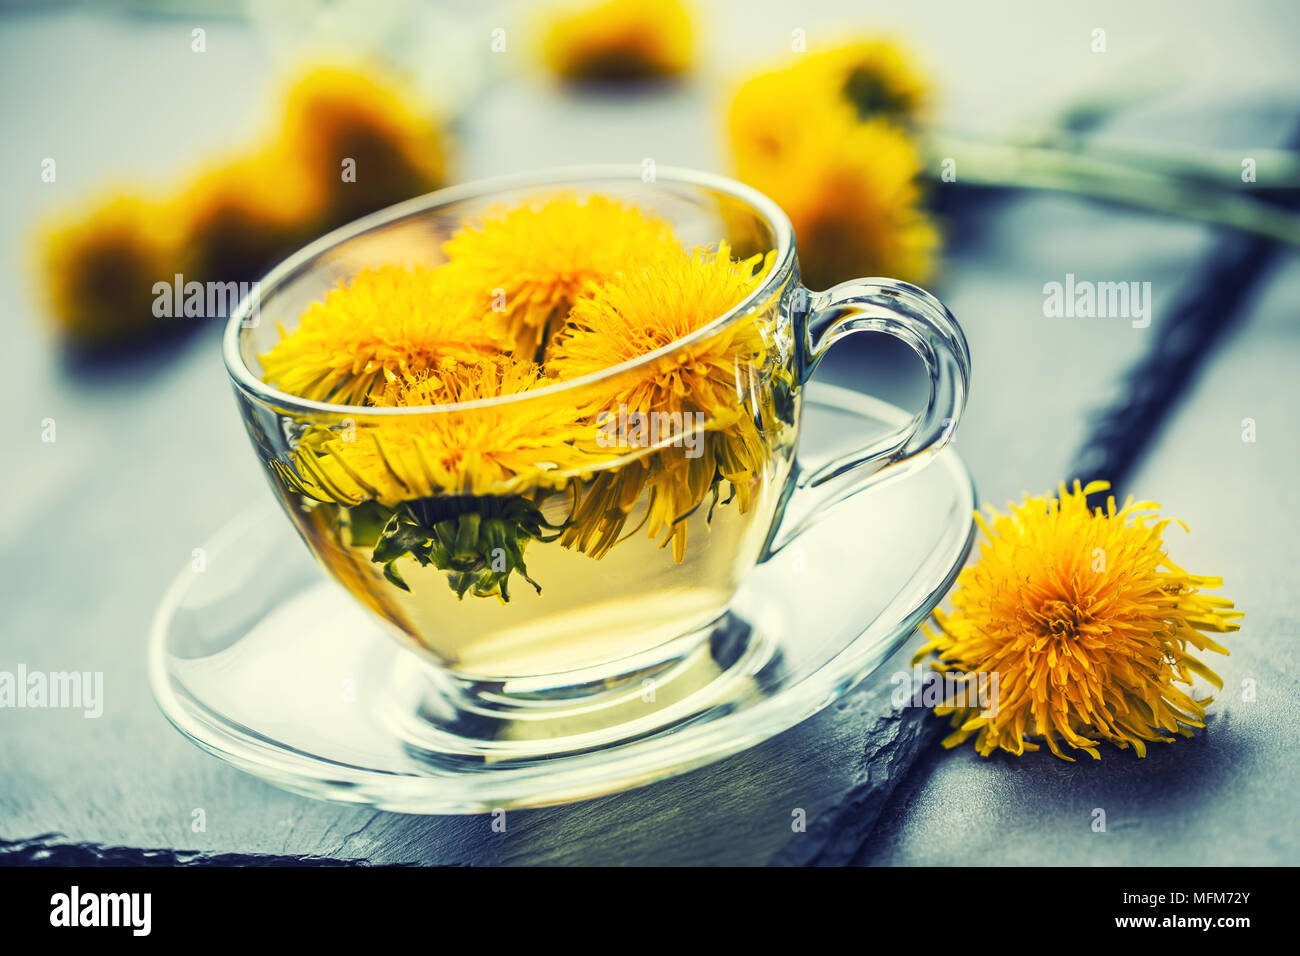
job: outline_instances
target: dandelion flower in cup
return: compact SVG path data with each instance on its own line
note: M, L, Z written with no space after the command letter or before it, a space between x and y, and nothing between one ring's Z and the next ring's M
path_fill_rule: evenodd
M548 492L563 489L594 460L577 445L589 432L565 402L542 395L516 403L364 420L352 434L323 426L303 437L291 466L276 462L276 470L288 484L313 499L348 507L353 544L373 548L372 558L396 587L411 590L397 564L405 559L441 570L456 595L494 596L508 603L510 575L517 572L540 593L541 587L528 576L523 555L529 540L554 541L564 527L545 518L541 505ZM522 393L547 383L536 365L501 355L468 361L442 360L435 368L393 380L373 396L375 408L419 407L479 401ZM356 529L369 525L372 534L363 538Z
M1203 725L1208 698L1191 697L1191 682L1196 675L1221 688L1221 680L1192 654L1196 651L1229 652L1206 635L1238 630L1232 602L1205 592L1223 586L1220 578L1190 574L1169 560L1161 537L1171 520L1158 517L1158 504L1128 500L1120 507L1109 497L1105 510L1088 511L1087 496L1108 489L1107 482L1075 483L1071 492L1062 483L1059 497L1028 497L1006 515L989 508L989 517L976 516L984 535L978 562L961 572L953 595L954 613L936 613L937 631L926 630L930 642L917 654L936 653L937 667L968 683L980 675L997 675L995 702L983 711L953 698L936 712L950 714L954 731L943 743L951 748L974 736L976 750L985 757L1000 749L1019 755L1044 743L1055 755L1071 761L1061 744L1099 759L1098 744L1104 740L1145 757L1147 742L1168 742Z
M476 289L481 311L495 321L521 357L534 358L564 322L574 301L588 284L610 277L666 249L679 248L669 225L638 210L598 195L586 198L560 197L489 214L481 223L464 227L444 244L444 252L465 286Z
M154 285L160 281L170 285L175 274L188 272L183 232L173 209L129 194L116 195L94 208L90 215L46 226L39 242L39 265L51 315L61 333L78 346L93 348L109 346L135 338L160 324L154 313Z
M693 30L690 13L682 0L606 0L597 3L569 4L551 14L551 19L545 30L543 53L546 65L559 76L569 80L626 81L681 74L689 70L693 49Z
M303 398L346 404L364 404L376 388L415 373L429 370L446 358L468 360L494 353L498 341L485 324L474 297L447 268L389 266L362 271L347 285L335 289L305 312L298 327L290 333L281 328L281 341L260 358L264 381Z
M819 289L862 275L885 275L919 283L929 278L940 237L921 206L923 158L907 129L926 103L927 86L903 49L885 41L863 41L797 59L792 66L760 74L745 82L733 97L726 116L728 137L737 177L772 197L790 217L797 237L804 278Z
M702 247L690 252L677 248L589 287L575 302L546 367L561 379L571 379L612 368L683 339L731 310L757 287L769 265L760 254L740 262L731 259L729 244L721 242L716 249ZM752 358L763 350L763 341L754 323L736 322L724 329L722 333L679 353L664 357L626 384L610 400L640 411L666 410L686 404L697 410L716 411L735 403L735 360Z
M600 412L678 415L684 423L700 412L705 423L703 453L690 458L678 447L665 447L646 459L597 476L567 529L563 543L599 558L615 541L643 487L651 489L646 520L650 534L673 544L675 561L684 559L687 526L683 520L722 479L732 484L741 514L747 510L752 483L765 462L766 448L749 410L738 402L738 384L751 369L763 367L770 346L755 315L736 320L702 342L682 347L644 367L620 376ZM771 266L771 254L734 262L726 242L715 250L699 249L692 254L681 250L661 255L641 268L627 270L591 287L577 300L548 360L548 371L566 380L611 368L680 340L737 306L758 286ZM749 382L750 400L773 404L774 383ZM765 420L775 421L775 410L766 408Z

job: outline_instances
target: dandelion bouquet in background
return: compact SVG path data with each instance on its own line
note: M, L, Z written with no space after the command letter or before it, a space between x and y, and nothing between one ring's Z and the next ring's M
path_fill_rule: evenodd
M184 286L254 281L281 257L310 240L361 215L441 186L445 178L447 138L440 124L426 113L394 78L339 67L317 66L302 71L288 84L279 125L261 144L242 155L212 164L169 193L116 195L92 203L90 212L68 214L42 228L39 273L54 323L65 338L81 348L120 345L174 317L173 308L159 309L155 284L171 285L178 274Z
M705 328L752 295L772 268L771 253L736 258L726 240L686 249L666 222L609 196L546 195L469 217L443 243L439 263L367 268L310 306L259 359L265 382L296 396L349 407L345 423L304 418L290 455L269 461L275 485L318 555L363 601L435 651L444 662L482 674L536 653L536 667L574 667L573 642L543 639L554 631L600 637L603 658L624 632L644 642L648 624L661 617L679 635L683 613L712 621L759 550L789 466L798 401L787 344L778 343L776 295L706 335ZM593 620L592 587L608 589L611 620Z
M863 275L889 276L924 283L937 265L941 236L925 206L934 189L1022 189L1058 191L1238 230L1300 246L1300 223L1288 211L1244 193L1240 157L1222 151L1153 145L1110 147L1080 134L1147 89L1149 77L1119 77L1110 88L1093 91L1008 137L992 139L938 128L931 116L932 88L909 51L894 41L868 37L833 47L795 51L788 61L750 74L732 92L725 111L725 134L735 174L781 204L796 229L805 279L816 289ZM1300 187L1297 158L1289 150L1251 150L1264 156L1268 181L1276 189Z
M922 283L932 273L940 235L922 208L924 156L913 135L930 91L902 47L873 39L817 53L799 54L790 64L756 74L740 85L729 105L726 128L737 177L775 199L791 219L799 243L804 279L816 289L861 275L882 275Z
M1221 689L1220 678L1193 655L1198 651L1229 652L1207 634L1236 631L1240 615L1229 600L1206 593L1222 586L1222 579L1187 573L1168 557L1161 538L1172 520L1158 518L1155 503L1108 499L1106 509L1089 510L1086 496L1109 489L1106 482L1076 483L1071 491L1062 484L1058 497L1028 497L1004 515L994 510L976 519L984 535L977 562L962 572L952 595L954 613L935 612L936 624L917 659L934 652L936 668L954 675L964 688L936 711L950 716L954 730L943 743L952 748L974 736L976 750L985 757L1000 749L1018 755L1044 744L1057 756L1071 761L1061 745L1099 759L1099 743L1106 741L1144 757L1149 742L1168 742L1203 726L1209 698L1194 698L1189 691L1196 676ZM992 706L966 707L968 689L979 681L998 688Z

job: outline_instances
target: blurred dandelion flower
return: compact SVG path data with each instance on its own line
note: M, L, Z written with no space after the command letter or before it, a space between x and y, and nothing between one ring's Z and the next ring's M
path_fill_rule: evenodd
M900 47L881 41L864 41L802 58L792 66L759 74L742 85L731 102L726 122L737 176L775 199L790 217L798 239L804 277L812 287L824 287L862 275L883 275L921 283L930 276L941 237L921 206L924 157L908 131L925 104L928 89Z
M171 283L174 273L185 271L187 262L184 239L174 208L122 193L84 213L46 227L39 243L39 267L52 318L68 340L82 347L96 347L127 340L155 327L159 321L153 312L155 282Z
M217 164L198 174L176 202L199 275L211 278L245 279L259 276L269 264L310 239L321 210L321 193L318 184L303 174L279 149L273 149L258 155Z
M985 711L950 700L935 712L950 715L954 731L943 742L953 748L974 735L976 750L985 757L1000 749L1019 755L1044 743L1056 755L1070 761L1061 744L1099 758L1098 741L1107 741L1145 757L1147 742L1167 742L1202 725L1209 698L1194 699L1188 691L1195 675L1221 688L1221 679L1192 655L1192 650L1229 653L1204 633L1238 630L1232 602L1203 592L1223 586L1220 578L1190 574L1170 561L1161 538L1171 519L1157 519L1158 504L1128 500L1120 507L1109 497L1105 510L1088 511L1087 495L1108 489L1106 482L1076 483L1070 492L1061 484L1059 497L1029 497L1006 513L976 517L984 536L978 562L961 572L953 596L954 614L935 613L939 631L926 630L929 641L916 657L935 652L938 668L968 683L980 675L998 674L996 704Z
M307 70L289 87L281 138L284 150L292 156L300 174L306 176L321 196L323 227L329 228L394 203L439 188L446 178L447 136L439 123L427 115L394 79L338 67L321 66Z
M686 544L686 517L723 479L731 484L741 514L749 509L751 488L768 455L764 441L747 408L737 402L737 371L763 366L769 345L752 314L726 325L719 333L617 377L602 407L607 411L624 406L628 413L678 415L702 413L706 433L701 455L689 458L680 448L668 447L596 477L565 534L564 543L598 557L615 543L631 509L645 487L651 490L645 522L651 535L673 543L675 561L683 560ZM580 377L638 358L695 332L741 303L761 282L771 265L772 254L734 261L725 242L716 249L679 250L660 255L641 268L629 269L591 287L577 300L548 360L548 369L562 380ZM769 383L750 382L751 398L773 404ZM775 409L768 408L768 420L775 421Z
M631 268L665 249L680 249L668 224L603 196L556 198L489 214L481 223L464 227L444 244L444 252L464 287L476 289L480 312L491 317L521 357L538 358L544 346L562 326L580 292L590 284Z
M349 220L441 185L445 174L446 144L442 128L412 104L396 84L353 70L319 67L306 71L289 89L283 122L268 143L245 155L206 167L173 195L153 199L113 196L84 219L46 227L41 271L55 321L70 337L84 344L103 345L152 328L151 291L154 282L171 280L176 273L201 281L254 280L281 256L312 237Z
M690 68L694 42L691 14L682 0L606 0L602 2L567 6L552 12L544 32L543 55L546 66L565 79L581 81L627 81L682 74Z
M282 340L260 358L264 380L290 393L308 399L358 405L365 404L379 386L434 368L445 359L470 360L495 353L498 340L486 325L471 290L458 283L456 274L446 268L386 266L361 272L349 284L332 290L322 302L312 303L293 332L281 331Z
M745 180L777 200L789 217L796 233L803 278L811 288L823 288L863 275L883 275L921 284L932 275L941 240L940 233L921 206L922 189L919 179L923 158L914 143L898 129L880 121L857 125L824 129L821 139L810 139L788 148L783 162L752 170Z
M882 118L905 127L918 119L929 99L929 88L921 73L912 66L912 56L898 44L881 40L863 40L821 52L802 55L785 67L761 72L744 81L734 94L727 113L728 133L735 159L742 172L752 166L779 161L787 148L799 143L802 134L827 124L838 125Z

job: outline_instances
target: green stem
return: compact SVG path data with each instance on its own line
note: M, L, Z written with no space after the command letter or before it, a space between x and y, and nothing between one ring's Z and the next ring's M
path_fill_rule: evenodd
M928 138L933 170L940 169L939 160L952 158L955 162L956 183L977 186L1059 191L1127 205L1136 208L1236 229L1300 246L1300 217L1244 195L1238 190L1251 188L1238 180L1236 191L1076 151L1018 144L991 143L934 133Z
M1290 150L1269 148L1229 149L1123 141L1097 141L1062 129L1009 141L1016 145L1054 149L1139 168L1154 174L1177 177L1230 189L1240 189L1244 186L1261 191L1300 190L1300 154ZM1254 161L1255 183L1246 184L1242 179L1243 161L1248 158Z

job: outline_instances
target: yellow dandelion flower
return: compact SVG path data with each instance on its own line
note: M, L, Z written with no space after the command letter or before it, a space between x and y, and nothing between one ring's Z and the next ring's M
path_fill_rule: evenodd
M481 311L493 319L521 356L534 359L567 318L570 307L586 286L630 268L667 247L678 248L669 224L600 195L586 198L559 197L490 214L482 222L462 228L444 244L444 253L466 287L477 288Z
M307 71L289 88L281 141L284 149L291 152L299 174L308 178L322 198L324 224L319 228L328 228L408 198L439 188L445 180L448 148L446 133L436 119L429 116L398 83L388 78L339 67L320 66Z
M694 43L691 13L681 0L606 0L595 4L570 5L552 13L544 35L543 54L546 65L559 76L570 80L624 81L682 74L690 68Z
M916 146L898 129L878 120L865 124L837 126L837 136L831 139L829 126L822 136L789 146L780 162L755 166L741 177L776 200L791 220L797 238L804 280L813 288L824 288L856 277L878 275L920 283L931 276L940 242L939 232L920 206L922 192L919 180L922 158Z
M364 404L378 386L432 368L445 358L468 360L493 353L498 341L484 323L475 298L447 268L386 266L361 272L348 285L338 287L308 309L292 333L281 328L281 341L260 358L263 379L283 390L305 398L345 404Z
M590 467L595 459L574 443L589 438L590 432L566 401L540 396L526 401L472 409L364 420L354 434L338 434L337 429L324 429L304 438L299 463L303 479L314 480L313 497L351 505L370 499L391 506L403 501L439 495L497 495L562 486L579 470ZM372 394L373 407L384 408L458 404L518 394L548 383L539 366L499 354L467 360L445 359L421 371L403 375Z
M171 208L130 195L117 195L94 208L89 215L46 226L39 244L39 265L51 315L60 331L71 341L83 347L101 347L133 338L158 326L159 320L154 313L154 285L159 282L171 283L175 274L187 272L188 261L181 226Z
M864 120L881 117L898 121L914 120L926 110L930 96L930 87L924 74L915 68L916 56L896 41L874 38L859 40L809 55L801 67L815 76L852 108L859 119Z
M462 598L466 593L508 601L510 575L517 572L540 592L541 587L528 576L523 555L529 540L555 541L563 527L545 519L541 506L549 493L563 489L595 461L578 444L590 431L563 402L540 396L524 402L363 421L354 431L320 426L303 437L291 466L277 461L274 467L282 480L305 496L346 509L352 544L374 548L372 557L392 584L409 591L397 563L406 560L445 571L449 587ZM432 369L392 381L374 396L374 407L418 407L468 402L518 394L545 383L539 367L503 355L464 362L446 359Z
M227 281L259 278L276 260L310 239L321 210L322 194L318 184L306 175L278 148L260 154L215 165L197 175L176 202L200 276Z
M924 111L930 92L924 76L912 67L913 57L898 44L882 40L862 40L824 51L801 55L785 66L757 73L744 81L736 90L728 106L727 125L730 144L738 165L743 169L779 160L787 149L823 125L882 119L906 126Z
M741 514L748 509L752 486L766 459L766 445L737 388L745 380L757 394L747 397L767 406L768 420L775 420L775 389L789 385L749 379L767 364L768 345L757 318L747 315L706 340L678 350L616 380L601 412L679 416L684 425L703 416L705 435L702 454L691 458L680 447L666 447L594 479L565 534L565 544L598 557L612 546L643 489L650 491L645 522L651 534L673 544L675 561L683 560L686 544L686 517L722 479L731 483ZM678 251L660 256L641 269L630 269L591 287L577 300L548 360L548 370L562 379L575 378L634 359L683 338L735 307L756 288L770 267L771 254L734 262L726 242L714 250Z
M715 250L704 246L690 253L679 248L592 285L575 302L546 367L562 379L571 379L608 369L674 343L710 323L740 303L761 281L769 264L761 254L739 262L731 258L729 245L722 241ZM735 361L748 360L761 353L764 341L753 323L735 322L705 342L659 360L610 398L639 411L664 410L686 404L694 410L719 411L735 403Z
M1108 489L1106 482L1076 483L1070 492L1062 482L1059 497L1028 497L1005 514L989 508L989 519L976 515L984 535L978 562L961 572L953 596L954 614L936 613L938 628L917 657L936 652L938 669L953 672L968 690L980 674L996 692L991 708L966 706L967 701L952 698L936 712L951 713L954 731L943 743L952 748L974 735L976 751L986 756L999 749L1018 755L1044 742L1054 754L1069 760L1060 743L1099 759L1098 742L1104 740L1145 757L1147 742L1165 742L1203 726L1207 699L1189 695L1194 675L1222 688L1222 680L1192 655L1192 650L1229 653L1204 633L1238 630L1232 602L1204 593L1222 586L1221 578L1190 574L1170 561L1161 538L1171 519L1158 519L1158 505L1129 498L1121 508L1109 497L1105 510L1088 511L1087 496Z
M791 66L758 74L740 86L730 103L727 115L728 139L738 177L776 200L794 223L805 280L819 288L864 275L883 275L921 283L930 276L940 234L921 208L923 157L906 129L923 109L928 93L923 77L911 67L909 54L893 43L871 40L801 57Z

